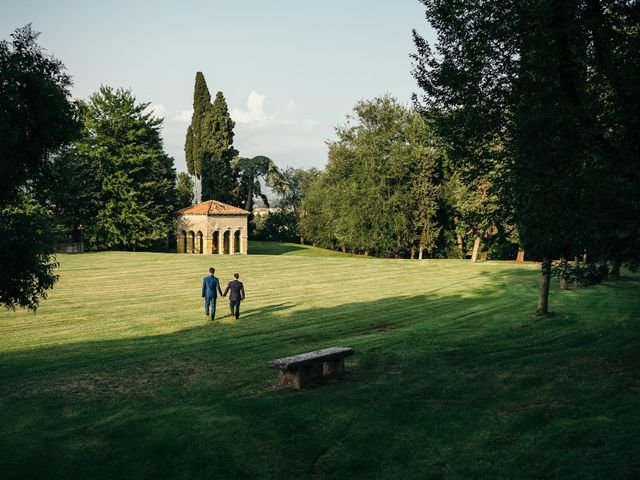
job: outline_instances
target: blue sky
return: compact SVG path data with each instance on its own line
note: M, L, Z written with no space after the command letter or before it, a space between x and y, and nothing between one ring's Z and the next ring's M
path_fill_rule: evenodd
M326 161L326 140L333 138L333 128L341 123L358 100L388 93L408 104L417 87L411 75L412 27L428 38L433 35L424 17L424 10L418 0L335 0L189 1L59 1L0 0L0 38L6 39L16 27L29 23L42 34L39 43L65 63L74 81L73 96L84 99L103 85L130 88L139 100L151 102L156 113L165 118L163 133L166 149L174 157L177 170L185 170L183 144L192 106L192 90L196 71L203 71L212 95L219 90L224 93L236 124L235 145L242 156L268 155L280 166L323 167Z

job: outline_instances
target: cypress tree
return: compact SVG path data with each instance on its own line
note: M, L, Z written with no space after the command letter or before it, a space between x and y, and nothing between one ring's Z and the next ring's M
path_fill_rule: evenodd
M199 197L197 189L198 182L201 178L202 162L205 155L205 145L208 137L205 127L206 118L211 109L211 96L207 86L206 81L202 72L197 72L195 81L193 103L193 111L191 123L188 128L185 141L185 157L188 171L194 178L194 193L195 201L199 202Z
M211 199L226 202L230 202L233 181L231 165L231 160L239 153L233 147L233 130L235 123L230 116L227 104L222 92L217 92L216 97L209 111L204 118L203 131L206 135L203 139L203 151L201 171L202 175L202 197L207 200Z

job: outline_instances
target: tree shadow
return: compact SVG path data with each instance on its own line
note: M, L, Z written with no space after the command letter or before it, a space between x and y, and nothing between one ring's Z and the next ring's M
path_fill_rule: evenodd
M305 250L305 247L290 243L285 243L266 241L250 241L248 247L248 255L283 255L302 250Z
M244 319L254 317L259 317L261 318L277 312L281 312L289 309L295 306L297 304L290 302L282 302L284 303L275 304L257 308L250 308L246 310L241 310L241 319Z

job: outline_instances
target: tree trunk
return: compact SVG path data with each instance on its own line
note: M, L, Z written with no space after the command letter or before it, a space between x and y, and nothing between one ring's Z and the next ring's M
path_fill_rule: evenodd
M464 246L464 242L462 236L457 231L456 235L457 243L460 253L461 257L459 258L463 258L465 257Z
M575 287L580 289L581 285L581 276L580 257L576 255L575 260L575 271L574 275L575 279Z
M568 263L566 258L565 257L561 257L560 264L560 290L568 290L568 284L567 275Z
M418 259L421 260L423 259L423 249L424 248L420 247L418 253Z
M609 272L607 260L602 260L600 263L600 269L602 273L603 277L603 281L607 281L608 280Z
M621 267L619 259L617 257L613 257L611 261L612 266L611 268L611 272L610 279L614 281L619 280L620 274L620 267Z
M192 175L193 185L193 204L198 203L197 198L198 200L197 181L197 177L195 173Z
M410 259L415 259L415 248L413 245L410 250Z
M543 315L548 315L548 302L550 282L550 276L551 264L549 256L544 256L542 261L538 304L537 313Z
M524 262L525 255L525 251L521 248L519 248L518 251L517 255L516 262Z
M253 206L253 187L251 184L248 188L247 197L245 204L245 210L252 212Z
M479 250L481 239L480 237L476 237L474 241L474 244L472 253L471 262L473 263L477 262L477 257Z

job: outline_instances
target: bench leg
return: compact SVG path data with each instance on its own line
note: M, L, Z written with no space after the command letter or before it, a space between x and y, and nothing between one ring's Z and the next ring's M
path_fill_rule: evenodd
M344 358L339 358L341 359L329 360L323 364L323 375L341 375L344 371Z
M279 371L279 385L285 387L290 387L297 390L301 388L302 384L301 371L299 370L292 371Z

